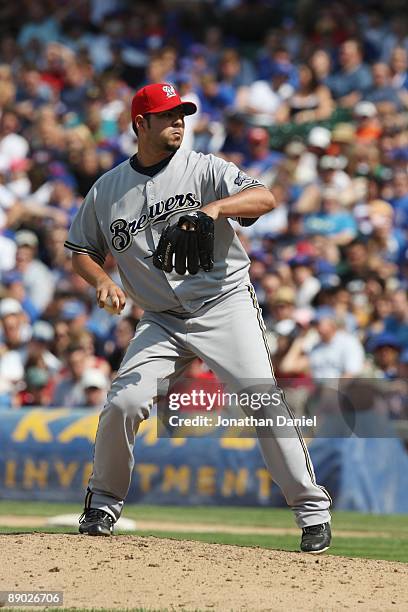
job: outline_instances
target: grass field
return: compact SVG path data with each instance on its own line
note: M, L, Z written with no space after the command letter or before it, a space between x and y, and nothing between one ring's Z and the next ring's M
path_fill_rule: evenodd
M229 544L243 546L258 546L264 548L284 550L298 550L299 535L285 534L260 534L250 533L251 529L263 527L289 529L294 527L293 517L288 510L263 508L197 507L126 505L124 516L135 520L163 522L163 530L166 522L176 523L183 527L179 531L155 530L143 531L143 535ZM404 515L370 515L351 512L333 512L333 527L334 535L333 544L329 554L345 556L408 562L408 517ZM2 526L2 515L24 516L49 517L61 514L79 514L81 509L78 505L36 502L21 502L1 501L0 506L0 533L16 533L38 531L50 533L75 532L75 528L44 528L6 527ZM243 528L239 534L233 533L211 532L211 526L221 526L248 527L248 534ZM206 525L205 532L192 531L191 527L197 524ZM136 536L142 532L135 531Z

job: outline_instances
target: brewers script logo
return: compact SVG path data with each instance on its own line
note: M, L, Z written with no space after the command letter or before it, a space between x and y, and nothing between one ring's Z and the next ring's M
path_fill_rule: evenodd
M184 211L189 211L201 208L201 202L194 193L190 192L186 194L177 194L166 199L148 206L148 214L142 214L138 219L134 219L130 221L120 218L113 221L110 226L110 231L112 235L111 242L114 249L118 252L123 252L131 245L133 236L146 229L147 226L168 220L172 216Z

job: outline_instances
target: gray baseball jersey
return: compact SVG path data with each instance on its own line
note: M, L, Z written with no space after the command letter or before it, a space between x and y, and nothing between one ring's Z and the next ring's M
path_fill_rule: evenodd
M262 187L261 183L245 174L234 165L214 156L178 150L164 168L152 177L137 171L128 160L105 174L92 187L73 222L65 245L75 252L88 254L102 264L109 250L116 260L124 289L131 298L147 311L195 312L205 303L231 290L247 279L249 260L229 220L221 217L215 224L215 240L214 267L211 272L200 271L187 279L174 272L166 274L153 265L152 254L157 246L161 232L167 223L173 223L183 214L200 208L216 200L230 196L249 188Z

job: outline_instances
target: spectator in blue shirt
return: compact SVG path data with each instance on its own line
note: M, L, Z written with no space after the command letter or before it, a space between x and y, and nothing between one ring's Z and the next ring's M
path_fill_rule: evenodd
M246 58L242 58L235 49L226 49L222 54L219 65L219 79L222 84L230 84L236 91L239 87L248 86L255 80L255 72L250 61Z
M384 320L384 331L395 335L402 346L406 349L408 348L408 302L407 291L403 289L398 289L392 296L392 314Z
M396 47L392 53L390 67L391 65L392 77L392 83L394 87L398 90L408 90L408 54L406 49L402 47Z
M329 85L332 89L333 97L343 106L352 108L368 91L372 84L372 77L369 69L363 62L361 45L357 40L349 39L343 43L340 49L340 55L339 60L341 68L334 76Z
M377 375L380 374L385 378L391 380L397 378L398 374L398 368L399 356L401 349L401 344L397 336L391 333L384 332L373 337L371 339L368 343L368 350L373 354L374 362L377 367Z
M396 264L399 260L403 251L407 245L407 241L403 231L401 229L394 227L393 221L394 217L394 212L392 206L388 203L382 200L374 200L369 203L369 216L372 227L372 232L368 242L369 254L372 260L377 260L377 266L382 264L380 262L382 259L383 269L383 274L387 263L391 263ZM390 270L395 268L388 267Z
M394 196L390 201L395 213L395 226L406 231L408 227L408 174L404 171L399 172L396 172L393 178L393 184Z
M37 2L32 2L27 5L26 9L28 13L25 18L25 23L19 33L17 40L21 47L28 47L34 42L44 44L57 40L59 37L60 28L58 20L53 16L47 15L45 5L45 3Z
M81 205L81 199L76 194L76 180L71 174L65 174L53 179L52 184L52 191L50 195L50 205L56 207L65 213L67 228L71 223L73 218Z
M258 61L258 79L269 81L276 71L278 67L285 66L287 73L287 82L291 85L293 89L297 88L299 84L297 68L292 64L289 52L283 47L272 48L268 51L261 51Z
M223 112L228 108L232 108L235 100L235 89L229 84L220 84L214 75L209 73L202 77L201 82L201 86L198 92L201 104L201 110L203 115L207 115L210 120L217 121L221 121L223 117Z
M226 116L225 137L224 142L220 150L219 155L228 160L240 166L249 155L249 150L247 133L248 131L245 117L242 113L234 112Z
M61 101L64 106L65 112L72 112L77 114L81 118L83 117L85 110L86 94L89 87L83 66L79 65L76 61L72 61L67 67L65 72L64 85L61 91Z
M283 154L275 151L271 151L269 147L269 133L265 128L259 127L254 127L249 130L248 135L248 142L249 148L247 157L243 162L243 166L250 176L257 177L265 177L270 175L272 169L284 158Z
M308 216L305 221L305 228L308 233L329 236L339 245L345 245L350 243L355 237L357 233L357 224L352 214L342 208L339 202L337 191L334 188L330 187L325 189L322 195L322 207L321 212L314 214Z
M1 284L5 287L6 291L4 297L14 298L15 300L19 301L24 311L28 316L32 324L39 318L39 311L28 296L25 290L23 280L23 276L19 271L11 270L3 274L1 278Z
M35 65L27 64L21 69L21 83L16 92L16 109L22 117L32 120L32 114L36 109L45 104L52 102L52 91L49 85L41 81L41 74Z
M199 99L201 111L201 116L195 128L195 147L206 153L211 152L216 148L213 143L213 138L217 139L217 135L223 134L223 124L224 113L229 110L233 109L236 95L235 89L231 85L226 83L222 84L218 82L214 74L208 73L202 76L200 86L197 91Z
M389 102L393 104L398 111L402 109L402 104L396 89L392 84L391 79L391 72L389 66L383 63L376 63L372 68L373 85L365 97L365 99L376 104L384 102Z

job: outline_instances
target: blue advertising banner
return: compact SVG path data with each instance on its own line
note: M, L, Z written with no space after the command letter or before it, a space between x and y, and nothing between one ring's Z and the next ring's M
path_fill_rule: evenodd
M279 490L271 480L262 460L256 440L249 438L210 437L200 438L157 438L157 419L153 416L141 426L135 448L135 462L134 475L127 501L154 504L197 504L220 505L281 506L286 505ZM82 502L84 493L92 467L93 442L98 424L98 412L86 410L56 409L0 410L0 499ZM408 512L408 454L398 439L349 439L317 439L309 446L318 481L332 492L336 508L365 511L394 513Z
M279 489L271 481L258 450L256 440L223 438L173 439L157 438L157 418L153 416L140 427L135 448L135 464L133 481L128 497L128 502L138 502L164 504L222 504L269 505L274 496L281 500ZM39 499L53 501L82 501L87 482L92 468L93 443L98 423L98 412L83 410L59 409L30 409L18 411L0 411L0 497L4 499Z

